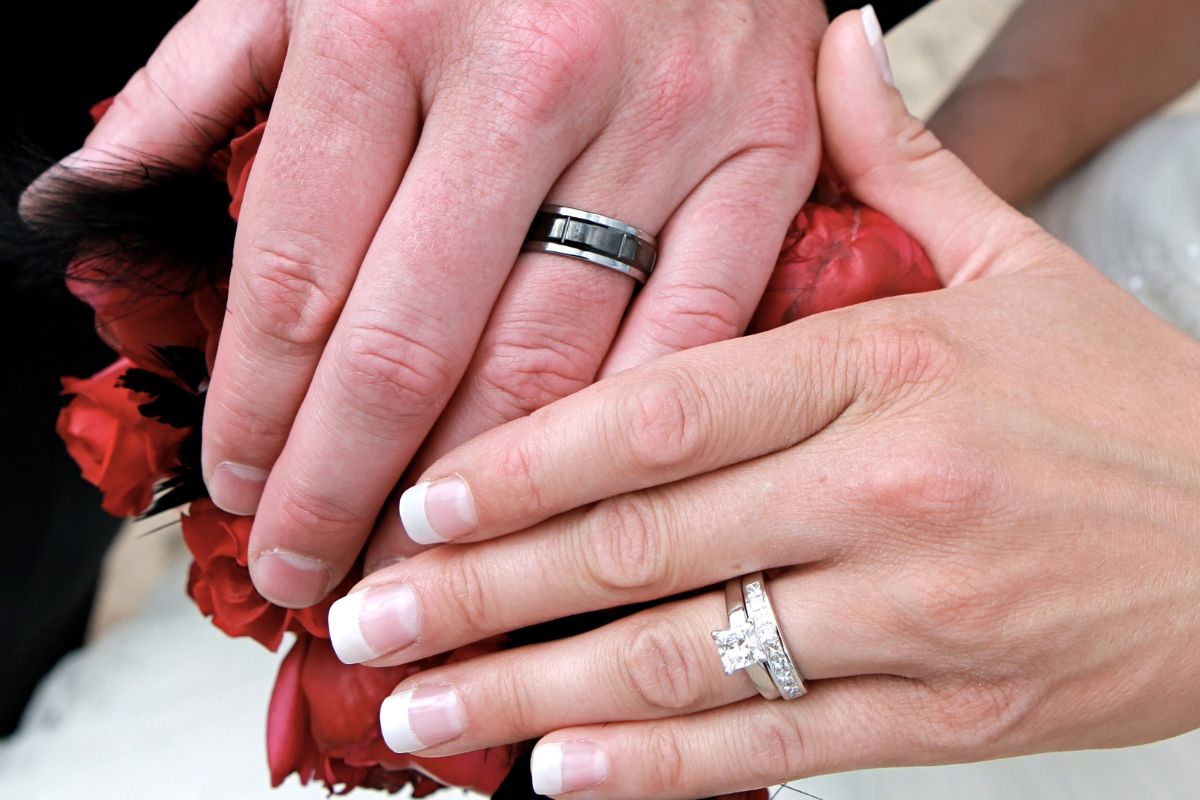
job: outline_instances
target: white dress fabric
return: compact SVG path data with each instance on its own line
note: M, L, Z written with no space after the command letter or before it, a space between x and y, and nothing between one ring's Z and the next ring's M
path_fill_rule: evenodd
M18 733L0 743L0 800L229 800L319 798L326 795L319 787L300 788L293 780L278 790L270 790L265 757L265 712L279 657L246 640L229 640L200 617L184 593L184 564L172 569L144 611L63 662L42 684ZM1158 118L1133 131L1031 209L1040 221L1172 323L1200 338L1200 116ZM802 780L793 786L825 800L865 800L907 798L918 800L1061 800L1130 797L1170 800L1200 797L1200 732L1151 746L1115 751L1056 754L953 767L873 770ZM804 797L784 787L777 798ZM440 796L462 798L463 792L443 792Z

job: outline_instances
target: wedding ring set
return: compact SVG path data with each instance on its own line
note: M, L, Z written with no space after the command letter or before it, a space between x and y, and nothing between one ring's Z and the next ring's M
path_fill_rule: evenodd
M761 572L756 572L728 581L725 591L729 628L712 632L726 676L744 670L764 698L794 700L804 695L807 690L785 642L767 592L765 575Z

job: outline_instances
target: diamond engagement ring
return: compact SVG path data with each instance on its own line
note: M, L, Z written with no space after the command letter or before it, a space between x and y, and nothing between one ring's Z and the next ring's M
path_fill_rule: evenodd
M762 696L768 699L784 698L790 701L803 696L807 690L784 641L766 589L766 579L762 572L756 572L729 581L726 586L726 600L730 628L712 632L726 675L731 675L744 669Z
M613 218L569 207L548 204L542 206L532 224L522 248L526 251L544 252L574 258L623 273L644 284L653 270L657 259L657 242L653 235Z

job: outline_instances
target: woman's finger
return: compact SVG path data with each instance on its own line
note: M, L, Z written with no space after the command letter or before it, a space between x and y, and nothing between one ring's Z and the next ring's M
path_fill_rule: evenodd
M410 537L421 543L486 538L520 529L586 503L705 472L789 447L827 425L851 403L857 392L852 347L838 342L844 335L839 317L827 315L802 322L805 334L775 332L666 357L641 368L617 375L522 419L488 432L442 458L425 473L424 480L404 493L400 504L401 520Z
M652 719L685 715L737 702L758 695L754 685L742 671L726 676L711 632L729 627L724 592L715 591L645 611L572 638L503 652L424 672L400 685L381 707L381 726L389 746L398 752L428 751L422 755L444 755L529 739L569 725ZM881 624L857 610L879 602L871 582L844 570L801 570L794 571L770 583L776 611L799 669L810 680L897 671L908 649L894 647Z
M654 600L711 585L729 577L731 563L743 572L818 561L835 555L861 539L865 521L849 519L843 502L824 492L793 511L787 499L822 481L827 473L820 463L829 450L796 458L793 450L660 488L611 498L590 508L557 517L527 531L481 543L436 550L374 572L334 606L330 614L331 636L342 660L387 665L408 662L512 630L575 614ZM746 535L730 536L733 529L745 531ZM390 624L402 616L406 625Z
M205 410L203 452L204 474L213 502L230 513L255 514L268 474L282 450L321 355L375 233L399 185L415 142L420 122L419 76L412 74L403 55L368 18L344 14L339 4L307 3L297 20L280 84L240 214L226 318ZM346 49L362 53L359 63L344 59Z
M125 174L142 166L170 165L184 170L201 166L252 106L267 102L275 88L287 46L285 1L281 0L247 4L233 0L202 0L176 24L155 50L145 66L136 72L114 99L112 105L88 137L83 148L50 169L27 189L21 199L21 213L27 220L36 220L39 192L54 191L55 181L71 171Z
M814 686L809 694L795 701L767 701L756 698L704 712L661 720L622 722L558 730L535 746L531 762L534 790L541 795L595 800L638 797L683 800L763 787L820 774L861 768L928 763L937 751L928 741L937 729L930 721L928 690L921 682L880 675L824 681Z

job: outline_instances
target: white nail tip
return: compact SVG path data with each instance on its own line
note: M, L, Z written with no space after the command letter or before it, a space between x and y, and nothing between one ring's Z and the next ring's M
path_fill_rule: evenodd
M418 544L431 545L445 543L447 540L437 534L429 523L425 506L426 497L429 486L428 482L413 485L400 496L399 511L402 524L408 537Z
M868 42L871 47L875 47L882 39L883 35L882 28L877 15L872 5L865 5L861 11L861 18Z
M530 766L533 791L540 795L554 795L563 791L563 745L555 743L537 744L532 752Z
M345 664L358 664L375 658L379 655L367 643L362 633L360 622L361 609L366 595L366 590L350 593L331 605L328 615L329 632L332 646L339 659Z
M414 690L410 689L391 695L382 702L379 714L381 731L386 744L393 752L404 754L426 749L427 745L420 740L413 731L410 719L410 707Z

